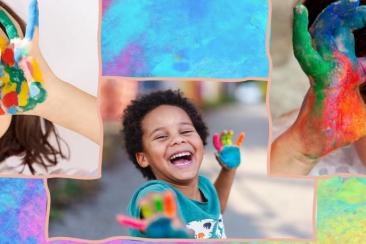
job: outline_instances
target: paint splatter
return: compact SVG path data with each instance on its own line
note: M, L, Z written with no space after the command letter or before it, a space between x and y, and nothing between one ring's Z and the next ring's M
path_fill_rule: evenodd
M366 223L366 179L362 178L346 178L335 177L333 178L319 180L317 192L317 241L308 243L361 243L366 237L364 230ZM46 241L45 234L46 212L47 196L44 187L43 181L38 179L9 179L1 178L0 183L1 187L0 192L0 226L0 243L58 243L62 244L71 243L88 243L88 241L81 241L77 242L71 241ZM121 243L137 243L136 241L120 240L103 242L108 244ZM266 243L292 243L290 242L263 242Z
M351 178L345 179L338 177L319 181L318 185L317 214L318 243L363 243L366 237L365 227L366 225L366 188L365 179L359 178Z
M45 101L47 94L46 90L43 87L43 79L38 65L35 59L29 56L29 52L31 44L31 40L35 34L35 29L38 25L38 5L36 0L32 0L29 7L29 19L24 39L19 39L15 26L6 14L4 10L0 10L0 24L5 27L6 33L10 40L10 41L2 37L0 43L2 43L0 51L1 55L0 70L0 115L5 113L12 114L16 114L33 109L36 105Z
M355 54L353 30L362 27L360 17L366 17L365 6L359 6L359 1L340 1L329 5L316 19L308 32L308 15L307 10L301 3L294 8L294 17L293 42L295 55L304 71L310 77L311 85L298 121L301 129L309 138L305 140L309 151L315 151L312 147L318 146L317 153L311 156L317 157L322 156L340 147L353 142L366 134L366 107L359 91L359 86L362 82L365 75L362 68Z
M103 8L101 40L103 75L114 76L147 77L198 77L221 78L268 77L269 63L266 54L266 33L268 17L268 0L253 0L229 1L222 0L202 1L193 0L181 1L159 0L154 1L144 0L139 1L131 0L120 1L116 0L103 1Z

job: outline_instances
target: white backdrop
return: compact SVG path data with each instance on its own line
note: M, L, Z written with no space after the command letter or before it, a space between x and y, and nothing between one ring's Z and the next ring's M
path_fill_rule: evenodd
M95 96L97 95L98 83L98 30L99 0L41 0L39 2L40 22L40 48L48 64L58 77ZM58 131L70 147L71 157L69 161L61 163L57 168L61 167L71 173L78 172L87 175L95 174L99 164L99 146L88 139L71 131L61 127L57 126ZM25 20L27 20L28 0L4 0L10 6Z

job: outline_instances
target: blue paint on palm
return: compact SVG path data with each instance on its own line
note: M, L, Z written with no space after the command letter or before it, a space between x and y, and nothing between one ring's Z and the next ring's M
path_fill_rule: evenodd
M142 77L205 77L226 78L259 77L268 77L269 66L266 53L266 35L268 16L268 0L248 0L235 1L217 0L208 1L200 0L173 1L167 0L137 0L110 0L109 4L104 5L102 20L101 46L102 52L103 75Z
M172 221L170 218L164 217L160 217L150 223L146 229L146 236L149 238L178 238L191 239L195 237L191 235L190 235L187 230L183 228L181 229L174 228L172 225Z
M239 166L241 161L240 154L240 148L236 146L232 146L228 145L229 146L224 146L218 155L220 159L220 162L223 164L227 167L231 169L235 168Z

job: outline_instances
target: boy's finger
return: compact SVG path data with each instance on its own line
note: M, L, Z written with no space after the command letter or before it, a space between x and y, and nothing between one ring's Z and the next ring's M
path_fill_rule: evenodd
M167 191L164 195L164 211L166 216L170 218L174 218L176 215L176 213L177 209L174 195L171 191Z
M116 221L121 225L129 227L143 231L145 230L147 226L146 222L142 220L136 219L123 215L117 215L116 217Z
M233 130L229 130L227 133L227 145L232 145L232 138L234 133Z
M226 144L227 146L227 132L225 129L222 133L221 131L220 138L221 143L225 146Z
M215 133L213 137L213 144L215 148L217 151L221 151L223 145L222 144L220 140L220 138L218 134L219 133Z
M144 219L148 219L154 216L154 212L149 201L144 199L142 201L141 199L140 206L141 212Z
M30 41L34 39L35 33L39 31L38 30L39 16L38 5L38 1L36 0L31 0L29 7L28 14L28 20L26 28L25 38ZM38 33L37 33L37 37L38 35Z
M245 133L243 132L242 131L239 135L239 136L236 142L236 145L239 146L242 144L245 139Z
M164 212L163 201L163 197L159 194L153 196L153 202L154 206L155 214L163 213Z

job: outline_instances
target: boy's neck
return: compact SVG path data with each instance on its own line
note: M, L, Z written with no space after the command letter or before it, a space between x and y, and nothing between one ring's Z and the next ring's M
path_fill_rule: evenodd
M201 194L198 187L198 177L196 177L196 179L186 183L168 182L180 191L187 197L193 200L199 201L203 201Z

